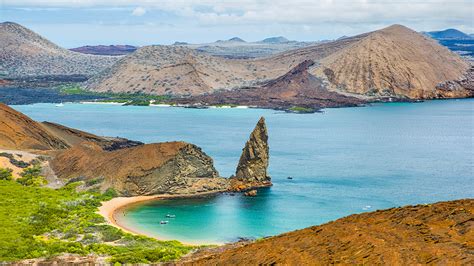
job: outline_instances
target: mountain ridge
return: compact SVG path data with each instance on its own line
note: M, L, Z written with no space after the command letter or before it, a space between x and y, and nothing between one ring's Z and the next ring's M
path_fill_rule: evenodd
M27 76L43 76L80 75L88 77L96 74L115 63L117 58L113 57L92 55L87 55L75 52L62 48L43 37L28 29L14 22L4 22L0 24L0 33L2 40L0 47L0 71L4 76L12 78L19 78Z

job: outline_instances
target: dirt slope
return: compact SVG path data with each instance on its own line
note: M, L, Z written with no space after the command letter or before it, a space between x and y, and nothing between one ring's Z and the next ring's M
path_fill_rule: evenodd
M402 96L414 99L436 98L443 95L437 95L436 85L447 80L455 80L460 78L469 67L461 58L435 41L401 25L394 25L387 28L373 32L349 46L321 60L322 67L318 69L320 75L326 75L336 89L360 94L394 96ZM469 96L471 92L461 89L457 94L459 98Z
M333 264L352 265L410 265L425 264L448 265L472 265L474 261L474 199L459 200L425 205L410 206L348 216L326 224L287 233L248 244L236 244L226 247L202 251L183 259L179 264L183 265L329 265Z
M0 23L0 72L10 78L17 78L31 76L79 75L90 76L98 73L105 68L109 67L118 60L118 57L89 55L74 52L60 47L21 25L11 22Z
M67 143L50 132L44 127L41 124L34 121L28 117L4 104L0 103L0 148L16 150L39 150L62 149L69 146Z

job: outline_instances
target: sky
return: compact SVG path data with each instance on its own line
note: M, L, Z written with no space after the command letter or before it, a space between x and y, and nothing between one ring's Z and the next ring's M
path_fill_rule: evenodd
M176 41L183 41L191 43L204 43L236 36L248 41L255 41L272 36L284 36L290 40L311 41L333 39L343 36L349 36L382 28L394 24L401 24L418 31L427 31L456 28L468 33L474 33L474 0L246 0L232 1L192 0L164 0L160 1L146 0L100 0L96 1L86 0L0 0L0 21L13 21L29 28L60 45L69 48L85 45L110 44L129 44L133 45L170 44Z

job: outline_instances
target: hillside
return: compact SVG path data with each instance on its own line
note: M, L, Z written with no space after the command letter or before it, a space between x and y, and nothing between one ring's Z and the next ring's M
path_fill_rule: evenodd
M4 76L10 78L19 78L31 76L40 76L79 75L87 77L98 73L105 68L111 66L117 59L116 57L87 55L74 52L60 47L21 25L11 22L0 23L0 34L1 38L0 47L0 73Z
M137 50L138 47L130 45L86 45L88 46L83 46L75 48L74 48L68 50L85 54L102 55L109 55L113 56L124 55L129 54Z
M330 55L320 61L321 65L315 72L320 76L326 76L331 83L333 89L359 94L374 96L406 97L412 99L422 99L444 97L436 89L436 85L444 81L460 79L470 66L457 55L440 45L435 41L405 27L398 25L394 25L387 28L373 32L353 44ZM467 97L472 95L472 91L461 89L454 93L455 97Z
M305 60L312 60L315 64L307 72L321 79L328 90L365 98L370 97L376 99L382 97L421 99L452 97L469 97L474 94L473 90L457 87L449 92L435 89L438 84L451 80L461 80L469 76L464 76L469 69L469 64L437 42L403 26L394 25L377 31L288 51L260 59L229 59L207 55L183 46L153 46L143 47L125 58L90 82L88 88L95 91L136 92L181 96L207 94L220 90L229 90L262 85L285 74Z
M39 123L20 113L6 105L0 103L0 147L5 149L20 150L39 150L60 149L68 147L68 144L47 130Z
M356 106L366 103L365 101L357 98L340 94L336 92L327 90L321 79L309 74L308 69L314 65L314 61L305 60L285 74L260 86L233 90L219 91L214 93L197 96L189 98L175 99L170 100L182 104L191 104L199 106L220 105L234 105L257 106L262 108L281 109L289 111L304 112L312 112L329 107Z
M334 264L353 265L412 265L425 264L448 265L469 265L474 263L474 229L474 199L469 199L423 205L410 206L348 216L329 223L291 232L250 243L235 244L199 252L185 258L177 265L330 265Z
M100 75L90 80L87 87L95 91L104 92L108 91L117 92L145 93L162 95L166 94L181 95L196 95L219 89L231 88L244 85L255 79L259 76L258 71L254 70L251 63L230 60L199 53L189 48L178 46L146 46L127 56Z

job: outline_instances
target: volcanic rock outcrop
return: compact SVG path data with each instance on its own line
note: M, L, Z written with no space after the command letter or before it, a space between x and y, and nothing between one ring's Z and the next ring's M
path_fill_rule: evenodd
M214 168L212 159L203 152L195 145L183 142L172 142L149 144L111 151L107 151L95 143L89 142L84 142L60 153L52 160L51 165L57 176L62 179L69 180L97 180L101 181L100 187L102 191L108 188L114 188L119 194L127 196L162 194L192 194L204 192L216 192L225 190L227 183L226 179L218 177L218 173Z
M210 250L203 250L183 259L178 265L333 265L472 265L474 261L474 199L469 199L395 208L374 212L352 215L325 224L291 232L249 243L238 243Z
M235 177L242 180L249 180L259 182L269 181L271 179L267 174L267 170L269 162L269 156L268 135L265 120L262 116L251 134L249 140L247 141L240 158Z

